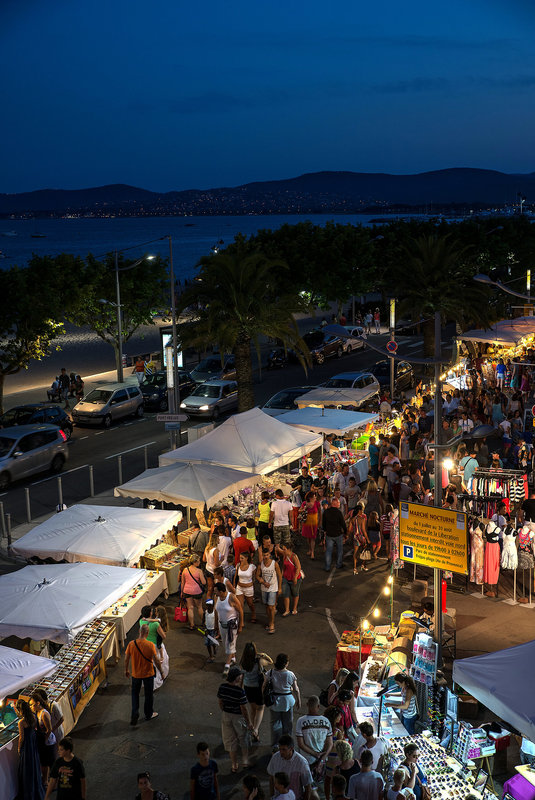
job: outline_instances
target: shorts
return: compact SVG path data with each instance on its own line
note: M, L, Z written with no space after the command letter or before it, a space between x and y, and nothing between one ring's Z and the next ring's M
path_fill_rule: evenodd
M293 597L294 598L299 597L300 591L300 587L302 582L302 578L298 579L296 584L287 580L287 579L283 577L282 584L282 597L287 598Z
M243 686L248 702L253 703L258 706L264 706L264 701L261 687L257 686Z
M261 598L264 605L271 606L275 606L277 596L277 592L273 591L267 591L263 589L261 591Z
M284 525L280 526L273 526L273 535L275 544L287 543L291 543L291 534L289 525Z
M380 543L381 539L380 538L380 532L376 530L372 529L368 531L368 537L371 544L376 544Z
M222 718L221 723L223 744L227 752L236 752L239 745L244 750L246 746L246 739L247 729L242 715L222 711Z
M250 597L254 596L254 585L252 585L248 587L242 587L238 584L236 587L236 595L242 595L246 597Z

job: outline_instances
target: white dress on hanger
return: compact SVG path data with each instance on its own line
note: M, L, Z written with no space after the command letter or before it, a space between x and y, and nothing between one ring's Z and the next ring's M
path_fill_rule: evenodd
M507 527L504 531L503 540L503 547L501 559L501 568L513 570L517 569L518 565L518 555L516 545L514 528Z

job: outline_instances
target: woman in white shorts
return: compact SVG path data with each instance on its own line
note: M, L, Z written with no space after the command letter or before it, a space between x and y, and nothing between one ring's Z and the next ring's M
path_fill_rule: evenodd
M243 609L246 601L251 613L251 622L256 624L256 612L254 604L254 583L253 581L256 568L251 562L251 557L249 552L241 552L240 559L235 575L235 580L236 594Z

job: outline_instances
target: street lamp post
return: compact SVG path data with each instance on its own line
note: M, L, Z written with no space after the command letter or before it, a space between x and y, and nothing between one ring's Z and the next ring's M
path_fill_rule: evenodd
M389 302L389 325L390 341L395 342L395 326L396 304L396 298L391 298ZM391 402L393 402L395 385L395 360L391 356L390 361L390 390Z

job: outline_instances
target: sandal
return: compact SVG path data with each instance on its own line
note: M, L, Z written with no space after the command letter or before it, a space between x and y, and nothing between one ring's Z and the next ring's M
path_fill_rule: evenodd
M287 617L290 613L291 612L287 611L281 614L282 617Z
M267 628L267 633L270 634L274 634L275 632L275 628Z
M293 615L297 615L298 613L298 611L296 610L294 610L290 613Z

